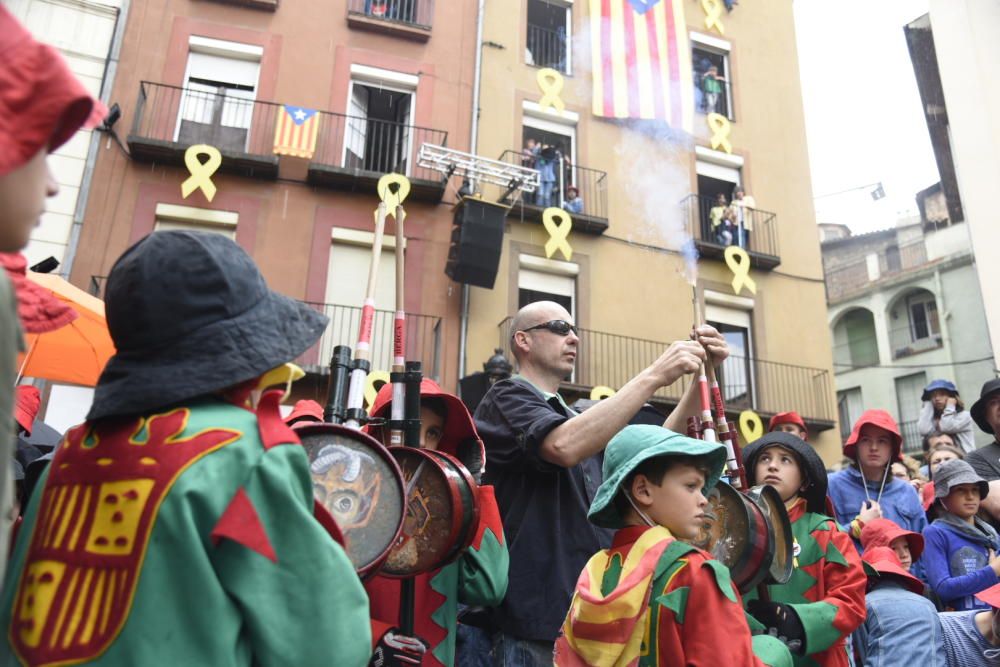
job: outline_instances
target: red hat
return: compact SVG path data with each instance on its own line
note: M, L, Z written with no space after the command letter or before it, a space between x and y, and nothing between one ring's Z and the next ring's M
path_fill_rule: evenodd
M16 387L16 393L14 411L15 420L20 427L30 436L32 427L40 407L40 392L36 387L29 385L21 385Z
M924 584L918 579L904 569L895 553L890 547L877 546L863 552L862 558L863 562L867 563L880 575L889 575L896 578L913 593L922 595L924 590Z
M317 401L307 399L297 401L294 406L292 411L284 418L284 422L289 425L298 421L319 422L323 422L324 412L323 408Z
M935 496L935 489L934 482L930 481L923 485L921 492L921 497L923 510L926 512L934 502Z
M976 598L994 608L1000 608L1000 584L997 584L980 592L975 594Z
M4 6L0 4L0 177L22 166L43 149L52 152L71 138L81 126L93 127L99 124L107 114L107 109L98 101L94 100L77 78L72 74L65 62L56 50L35 40Z
M893 437L891 460L902 461L901 451L902 447L902 438L897 424L888 412L878 409L872 409L864 412L854 425L851 434L845 442L843 448L844 455L852 460L856 460L857 456L856 444L859 438L862 427L866 425L873 425L881 428L891 433Z
M52 291L34 282L27 277L27 260L22 253L0 253L0 264L6 271L15 288L19 316L23 329L28 333L44 333L53 331L67 325L78 317L78 313L70 306L54 296Z
M776 413L770 420L768 428L768 431L774 431L777 425L788 423L798 425L804 432L808 433L808 429L802 417L795 411Z
M922 535L902 528L891 520L884 518L876 518L866 523L861 533L860 538L862 549L866 551L870 548L879 547L891 547L891 542L900 537L906 537L913 561L918 560L924 549L924 539Z

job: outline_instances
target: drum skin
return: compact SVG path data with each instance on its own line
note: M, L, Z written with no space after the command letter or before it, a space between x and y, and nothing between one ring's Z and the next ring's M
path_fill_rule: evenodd
M455 560L471 543L478 525L479 508L475 482L463 465L450 455L438 451L408 447L391 447L387 450L396 460L402 472L407 499L407 508L402 532L378 574L389 577L404 578L435 570Z
M314 496L331 514L343 533L346 543L345 550L360 577L364 578L375 573L388 556L402 529L404 517L404 487L402 474L395 460L381 443L360 431L339 425L310 423L299 425L295 429L309 458Z

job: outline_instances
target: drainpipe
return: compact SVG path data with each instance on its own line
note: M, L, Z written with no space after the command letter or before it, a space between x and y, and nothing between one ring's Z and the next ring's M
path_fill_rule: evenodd
M68 244L60 272L68 281L78 247L84 217L88 202L98 152L104 136L98 129L93 129L76 206L74 213ZM130 0L123 0L116 19L115 27L109 48L100 94L100 99L110 107L110 98L120 56L120 52L129 12Z
M478 0L476 47L472 101L472 110L470 128L470 147L469 152L474 155L477 153L477 146L479 115L479 105L481 82L483 34L485 7L485 0ZM460 321L458 358L458 379L466 376L466 364L469 318L470 294L470 286L462 283L461 290Z

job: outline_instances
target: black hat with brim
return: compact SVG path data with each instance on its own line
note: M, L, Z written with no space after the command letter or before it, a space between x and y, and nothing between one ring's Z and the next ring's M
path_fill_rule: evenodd
M980 398L971 406L970 414L975 422L981 430L990 435L994 435L994 430L986 419L985 414L986 403L990 397L1000 391L1000 378L988 381L982 386Z
M756 484L755 471L757 460L762 452L769 447L778 446L793 453L802 469L801 471L808 484L802 495L806 500L807 510L814 513L827 514L826 501L828 483L826 470L822 460L812 447L802 439L790 433L775 431L766 434L748 445L743 451L743 461L748 480L752 484Z
M164 230L143 238L120 257L110 273L106 291L106 312L110 333L117 349L99 378L88 420L120 415L137 414L221 390L259 376L273 368L296 359L321 337L329 319L306 305L270 290L250 256L232 240L215 233Z

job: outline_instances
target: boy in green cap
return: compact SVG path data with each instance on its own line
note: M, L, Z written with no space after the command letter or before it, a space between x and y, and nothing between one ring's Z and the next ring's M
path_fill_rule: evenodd
M738 593L727 568L703 551L680 540L696 538L703 528L708 501L705 495L718 481L726 459L724 446L689 438L658 426L631 425L612 438L605 452L602 482L587 516L597 526L617 529L611 548L595 554L582 572L555 650L556 666L632 664L642 667L664 664L717 664L723 649L729 665L792 665L789 651L778 639L765 635L752 638Z

